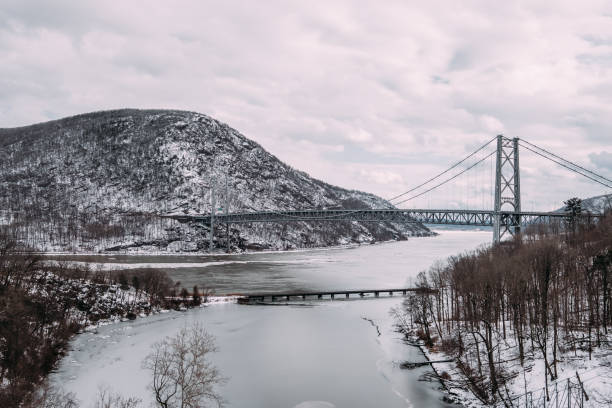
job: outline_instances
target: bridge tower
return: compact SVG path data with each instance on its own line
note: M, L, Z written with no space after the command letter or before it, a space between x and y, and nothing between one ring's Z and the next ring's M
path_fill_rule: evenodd
M520 188L519 153L519 149L518 138L511 139L507 138L502 135L497 135L497 142L496 169L495 186L493 228L493 242L498 243L506 233L515 234L520 232L520 214L521 209Z

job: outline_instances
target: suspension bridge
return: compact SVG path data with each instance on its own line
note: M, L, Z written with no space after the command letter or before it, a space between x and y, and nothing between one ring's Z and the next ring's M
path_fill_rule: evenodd
M442 172L408 190L388 200L388 208L339 209L267 210L218 214L186 215L171 215L167 216L182 222L196 222L210 225L211 229L210 239L212 244L215 223L225 224L252 223L339 221L410 223L475 226L487 226L493 228L493 243L499 242L505 235L518 234L523 226L532 224L549 223L555 220L561 221L569 216L563 212L550 212L522 211L521 206L519 147L583 177L608 189L612 189L612 180L594 172L523 139L498 135ZM495 165L494 187L490 193L491 199L491 209L402 209L396 207L452 185L461 176L482 166L486 160L491 160L491 175L494 161ZM583 214L580 216L601 217L601 214Z

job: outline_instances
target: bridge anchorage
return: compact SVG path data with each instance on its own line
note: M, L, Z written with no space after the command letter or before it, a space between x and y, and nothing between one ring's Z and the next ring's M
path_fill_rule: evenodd
M493 242L498 243L504 236L519 234L522 226L531 224L548 223L554 220L561 221L567 218L567 214L560 212L546 212L522 211L521 202L519 146L607 188L612 190L612 180L602 176L522 139L497 135L475 151L436 176L399 195L388 200L393 208L346 210L342 209L324 210L313 209L303 210L271 210L229 213L226 206L226 214L180 215L166 216L182 222L196 222L210 225L211 243L213 238L215 223L227 224L246 223L341 221L412 223L454 225L489 226L493 228ZM402 209L393 207L422 196L452 181L489 158L495 155L495 175L494 179L492 209ZM486 149L496 140L496 149L490 152ZM459 164L467 167L456 174L451 175L450 171L459 171ZM587 214L586 217L597 218L602 214ZM485 154L482 159L473 158L477 154ZM471 166L469 160L475 161Z

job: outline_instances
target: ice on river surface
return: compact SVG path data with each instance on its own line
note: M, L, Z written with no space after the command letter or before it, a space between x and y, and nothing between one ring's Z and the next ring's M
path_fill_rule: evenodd
M419 377L430 369L402 370L397 366L400 361L422 359L418 350L401 343L401 336L394 331L390 309L402 303L400 297L378 299L308 302L286 306L251 306L232 304L220 304L184 312L174 312L102 327L95 333L78 335L51 380L76 393L82 403L91 404L99 385L106 385L126 396L131 395L150 400L147 388L150 378L140 365L153 343L168 335L173 335L183 326L199 322L216 337L219 349L212 359L229 381L220 389L229 407L370 407L443 406L437 383L419 381ZM245 291L255 282L260 290L402 287L411 278L437 260L476 247L490 239L490 232L451 231L434 238L422 238L382 245L363 246L353 249L292 253L241 255L239 269L223 273L229 264L197 269L174 268L167 270L175 279L203 286L204 282L218 291L236 292ZM139 257L133 257L134 262L143 262ZM269 262L262 268L261 260ZM158 258L147 263L159 263ZM181 279L174 275L179 270Z

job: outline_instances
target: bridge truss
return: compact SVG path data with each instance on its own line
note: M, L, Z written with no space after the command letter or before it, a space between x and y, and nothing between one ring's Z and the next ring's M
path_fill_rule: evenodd
M549 223L553 220L561 221L569 216L564 213L542 212L523 212L517 213L509 211L500 212L480 210L440 210L418 209L366 209L362 210L303 210L246 212L214 215L215 222L226 224L278 222L313 222L336 221L411 223L420 223L438 225L494 226L499 218L499 225L505 228L540 223ZM211 224L211 215L172 215L170 217L182 222L197 222L205 224Z

